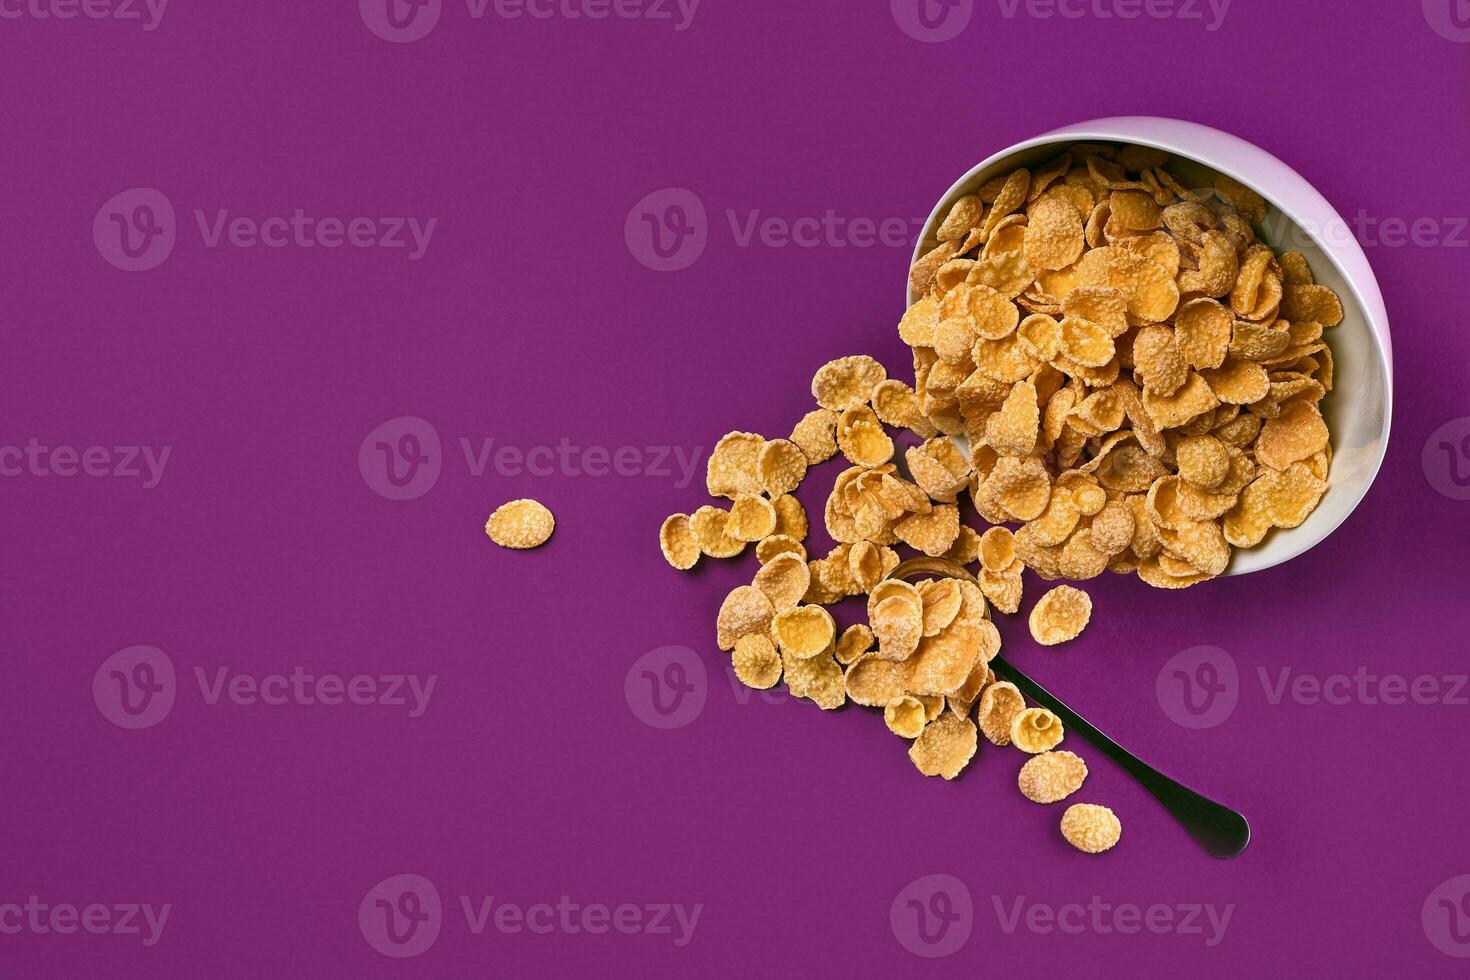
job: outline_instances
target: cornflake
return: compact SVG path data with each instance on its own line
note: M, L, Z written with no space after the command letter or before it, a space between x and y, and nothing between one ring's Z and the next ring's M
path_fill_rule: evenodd
M1022 767L1018 775L1018 786L1023 795L1033 802L1047 804L1060 801L1078 790L1086 778L1088 770L1084 761L1073 753L1064 750L1044 752L1029 759Z
M862 624L854 624L846 629L838 639L834 652L834 657L842 666L849 666L872 649L875 639L874 635L869 626Z
M1042 596L1033 608L1028 622L1031 633L1037 643L1047 646L1057 645L1075 638L1079 635L1090 620L1092 609L1091 599L1086 593L1071 586L1063 585L1054 588ZM1093 548L1089 539L1074 538L1068 543L1069 547L1075 542L1084 547Z
M783 610L774 616L773 632L783 653L798 659L806 659L825 654L832 650L835 642L835 623L827 610L818 605L805 605Z
M773 498L788 494L797 488L805 476L808 466L808 460L803 449L790 440L772 440L765 443L758 457L757 468L763 490Z
M962 718L950 713L944 713L924 727L909 750L910 758L921 773L930 776L941 776L947 780L955 779L975 755L978 742L976 725L967 718Z
M682 570L688 570L696 565L701 553L701 549L691 530L689 516L684 514L674 514L666 519L660 529L659 538L662 554L672 567Z
M1106 807L1094 804L1073 804L1064 813L1060 824L1062 835L1072 846L1085 853L1099 853L1109 850L1118 843L1121 835L1121 823L1112 810Z
M767 598L777 612L795 607L806 594L811 584L810 571L804 557L791 553L783 553L771 558L757 573L753 583Z
M1051 750L1062 741L1064 733L1061 721L1049 710L1042 708L1028 708L1021 711L1012 719L1010 735L1011 742L1024 752L1035 754Z
M763 690L773 687L781 677L782 663L779 653L769 637L762 634L753 634L741 637L735 644L732 656L732 665L738 679L748 687Z
M726 535L742 542L756 542L776 532L777 516L773 506L765 497L743 493L735 497L730 509L725 529Z
M729 558L738 555L745 548L746 542L732 536L727 531L729 512L711 505L705 505L696 510L689 520L691 534L704 554L716 558Z
M924 704L912 696L905 696L901 701L884 707L884 721L889 730L903 738L912 739L919 737L926 725L926 714Z
M554 531L555 522L552 514L543 504L531 499L518 499L503 504L495 510L486 522L485 531L489 538L500 547L519 550L535 548L546 542Z
M808 413L795 426L789 440L801 449L809 465L816 465L832 457L837 451L835 436L838 414L834 411L823 409L817 409Z
M1014 720L1024 709L1024 699L1013 683L1000 681L986 687L981 695L978 712L979 725L989 741L998 746L1011 744L1011 731Z
M755 586L739 586L730 592L722 604L717 617L717 644L721 650L732 650L736 642L743 636L754 634L765 634L770 630L775 610L768 598Z
M759 456L767 441L757 434L745 432L732 432L719 439L707 462L707 490L711 496L734 497L740 493L751 494L761 492L762 488L758 468Z
M820 368L814 377L811 389L814 397L821 408L839 412L867 404L870 395L877 384L886 379L886 369L874 359L864 354L842 358L832 361Z

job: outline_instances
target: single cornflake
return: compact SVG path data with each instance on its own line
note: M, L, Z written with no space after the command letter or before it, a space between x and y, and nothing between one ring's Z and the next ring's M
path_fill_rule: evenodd
M1024 709L1024 699L1014 684L1006 681L999 681L986 687L981 695L977 714L980 726L987 739L998 747L1011 744L1011 731L1014 720Z
M1091 598L1084 592L1071 586L1063 585L1052 589L1042 596L1033 608L1028 621L1031 634L1038 644L1049 646L1059 644L1076 638L1088 623L1092 612ZM1075 537L1068 543L1077 542L1079 547L1085 544L1091 549L1090 539Z
M928 776L941 776L948 781L956 778L974 757L978 744L976 725L968 719L945 712L924 727L909 750L910 758L921 773Z
M1027 708L1016 714L1011 723L1010 740L1018 748L1027 753L1036 754L1051 750L1062 741L1064 734L1062 723L1054 713L1044 708Z
M546 542L553 533L555 522L553 515L543 504L531 499L519 499L504 503L491 514L485 525L486 534L496 544L505 548L521 550L535 548Z
M1100 805L1079 803L1068 807L1061 820L1061 832L1065 839L1077 849L1086 853L1099 853L1109 850L1118 843L1121 835L1121 823L1112 810Z
M1078 790L1086 778L1088 771L1086 764L1080 757L1067 750L1045 752L1034 756L1025 763L1018 774L1018 786L1023 795L1033 802L1047 804L1060 801Z
M689 516L684 514L674 514L666 519L660 529L659 536L661 552L670 565L676 569L687 570L695 566L701 554L701 549L691 530Z
M769 689L779 681L782 671L782 661L775 646L766 634L745 635L736 641L732 656L732 665L738 679L747 686L759 690Z

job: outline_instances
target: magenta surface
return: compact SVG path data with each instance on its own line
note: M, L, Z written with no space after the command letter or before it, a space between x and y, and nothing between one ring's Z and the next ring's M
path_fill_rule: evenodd
M1325 6L1308 0L969 0L799 4L721 0L444 0L253 4L0 0L0 320L5 338L0 390L5 858L0 876L0 977L915 975L1044 971L1054 976L1461 975L1470 956L1465 559L1470 512L1469 231L1470 20L1456 0ZM1312 553L1273 570L1171 595L1114 576L1094 584L1094 625L1067 648L1036 648L1018 617L1001 625L1012 660L1143 757L1248 814L1256 839L1237 862L1209 860L1123 772L1071 739L1093 768L1079 799L1112 805L1126 828L1118 848L1099 858L1073 853L1056 832L1061 808L1031 805L1014 789L1020 755L988 746L958 783L922 779L875 713L751 695L733 686L712 625L722 594L751 576L753 557L675 573L654 546L662 518L703 504L703 454L728 429L784 435L806 409L813 370L837 354L869 352L910 376L894 327L912 235L940 193L982 156L1062 124L1121 113L1179 116L1243 135L1295 166L1350 220L1378 273L1394 328L1398 393L1393 442L1377 485L1351 520ZM516 554L490 546L480 527L496 504L524 495L545 501L559 522L547 548ZM836 464L802 490L814 517Z

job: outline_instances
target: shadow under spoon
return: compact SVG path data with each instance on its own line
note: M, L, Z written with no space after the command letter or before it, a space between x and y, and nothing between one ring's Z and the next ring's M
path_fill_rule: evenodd
M1234 858L1244 851L1250 840L1250 828L1244 816L1232 809L1210 799L1155 769L1121 746L1001 656L997 656L988 664L997 676L1014 684L1026 698L1050 710L1062 720L1065 729L1077 733L1130 774L1160 803L1207 853L1221 859ZM940 577L961 579L978 585L976 578L960 565L942 558L915 558L901 563L889 574L889 578L906 580L921 577Z

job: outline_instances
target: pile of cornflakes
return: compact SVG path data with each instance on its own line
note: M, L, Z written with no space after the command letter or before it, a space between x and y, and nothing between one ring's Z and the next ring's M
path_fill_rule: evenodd
M1170 172L1166 154L1144 148L1079 145L1036 171L1017 170L958 200L910 276L917 299L902 318L899 334L914 350L915 384L910 388L870 356L844 356L819 368L811 385L816 404L783 440L737 430L720 439L707 462L707 492L730 503L668 517L659 532L662 554L677 569L691 569L703 557L732 558L752 544L761 568L726 597L716 618L717 641L742 683L763 690L784 680L791 694L831 711L850 701L880 710L920 773L954 780L975 756L981 734L995 746L1014 745L1030 757L1017 776L1021 793L1040 804L1059 802L1079 790L1088 772L1082 758L1061 749L1063 723L989 669L1002 644L991 613L1018 613L1026 567L1046 581L1135 572L1152 587L1184 588L1225 572L1233 547L1253 547L1273 528L1301 525L1325 492L1331 449L1319 404L1332 385L1332 360L1322 332L1342 320L1342 307L1295 252L1277 257L1251 230L1266 208L1259 195L1222 176L1205 190L1186 190ZM1047 647L1075 639L1092 619L1088 594L1063 583L1034 604L1027 623L1034 641ZM838 475L822 510L834 548L819 558L807 554L808 516L793 494L812 467L840 454L850 465ZM1107 807L1076 803L1062 817L1061 834L1079 850L1095 853L1116 845L1122 825ZM973 567L974 579L890 580L902 548ZM853 596L866 596L866 621L840 629L827 607ZM983 533L961 520L961 495L967 493L986 526ZM912 434L902 456L891 429Z
M910 271L916 300L904 316L899 333L914 350L916 396L925 419L947 436L967 436L972 452L949 471L964 476L979 514L992 525L1019 523L1015 545L1022 561L1044 578L1091 579L1106 570L1136 573L1155 588L1184 588L1223 573L1234 547L1254 547L1273 527L1293 528L1305 521L1325 492L1332 447L1319 404L1333 384L1333 360L1322 334L1343 319L1343 305L1329 288L1317 284L1300 253L1273 254L1252 229L1265 215L1264 199L1228 177L1214 176L1208 188L1188 190L1170 173L1167 153L1139 147L1076 146L1032 172L1020 168L957 200L938 231L938 242Z

